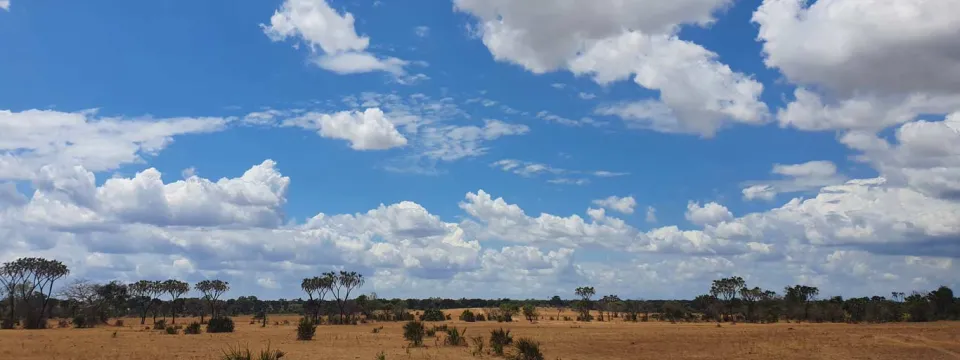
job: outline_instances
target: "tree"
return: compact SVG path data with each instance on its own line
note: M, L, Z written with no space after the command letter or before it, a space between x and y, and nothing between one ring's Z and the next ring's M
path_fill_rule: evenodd
M536 307L532 302L529 302L524 305L522 310L525 317L528 321L533 322L539 316Z
M729 278L723 278L718 280L714 280L711 287L710 294L726 303L728 310L727 312L728 316L732 316L734 303L737 295L741 289L745 287L745 281L739 277L731 277Z
M591 306L591 299L596 293L593 287L579 287L575 289L575 294L581 298L577 305L577 309L580 314L580 321L590 321L591 318L589 313Z
M211 319L216 319L220 317L219 300L220 296L230 289L229 283L221 280L203 280L195 285L196 290L202 293L202 297L207 303L210 310Z
M334 279L331 292L335 298L340 312L340 325L345 323L344 317L345 315L346 304L349 299L350 292L354 289L363 285L365 281L362 274L355 272L340 271L338 275L332 272L323 274L327 277Z
M953 290L946 286L940 286L938 289L929 293L928 297L933 305L935 310L935 317L939 320L945 320L950 319L955 300Z
M784 300L788 305L793 307L794 311L792 316L795 320L801 317L796 314L797 307L802 307L803 311L802 319L809 320L809 302L814 301L819 292L818 288L804 285L796 285L792 287L785 287Z
M307 302L306 312L312 317L314 325L320 322L320 310L325 294L331 290L335 281L335 274L331 272L327 273L324 273L322 277L304 278L301 284L301 288L308 294L309 299ZM317 298L314 298L314 294L316 294Z
M175 324L177 312L183 305L180 297L190 291L190 284L179 280L170 279L163 282L160 288L171 297L171 311L172 319L171 323Z
M130 297L136 308L141 319L141 325L145 324L146 317L153 303L153 299L159 294L160 286L160 281L155 281L141 280L134 283L128 284L127 287Z
M747 307L747 310L745 316L746 320L750 322L758 322L759 320L756 313L756 305L759 300L764 296L764 291L758 287L754 287L753 289L749 289L745 287L740 289L740 295Z
M564 302L559 296L555 295L550 299L549 303L552 307L556 308L558 312L557 318L555 319L560 320L560 316L562 311L564 307Z
M0 273L4 274L8 286L12 284L11 289L14 297L18 297L25 309L26 319L24 327L30 329L44 328L46 324L47 312L50 298L52 294L54 283L59 279L69 274L69 269L59 261L40 258L20 258L15 261L4 263ZM10 303L15 304L16 300Z

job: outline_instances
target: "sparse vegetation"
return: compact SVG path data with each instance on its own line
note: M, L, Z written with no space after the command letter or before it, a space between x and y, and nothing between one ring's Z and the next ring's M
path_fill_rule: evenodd
M502 328L494 330L492 329L489 344L495 355L503 356L505 347L510 345L513 341L512 337L509 330L505 330Z
M168 326L165 328L166 334L174 335L178 334L178 331L176 327L172 326Z
M482 356L484 352L485 344L485 340L483 336L476 336L471 338L471 341L473 345L473 348L471 352L473 356Z
M313 322L309 317L305 316L299 321L297 329L297 340L304 341L308 341L313 339L315 335L316 331L316 326Z
M514 345L516 352L511 356L511 360L544 360L544 356L541 352L539 343L527 338L519 338Z
M444 344L450 346L465 346L467 341L465 335L466 329L460 332L457 327L451 327L446 330L446 337L444 340Z
M404 325L403 330L404 330L403 334L404 338L409 342L411 347L417 347L422 346L425 332L426 332L423 323L418 321L410 321Z
M223 355L219 358L222 360L278 360L284 357L285 353L280 350L272 350L269 345L258 353L254 353L247 347L240 347L238 344L237 348L232 348L223 351Z
M201 324L197 322L191 322L184 330L184 334L187 334L196 335L201 333Z
M153 329L156 330L162 330L166 328L167 327L166 322L165 320L159 320L155 322L154 321Z

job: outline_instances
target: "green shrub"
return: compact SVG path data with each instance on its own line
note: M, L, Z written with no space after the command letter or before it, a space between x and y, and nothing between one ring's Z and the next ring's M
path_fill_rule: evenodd
M459 320L466 322L474 322L476 321L476 317L474 313L471 310L467 309L462 312L459 317Z
M174 335L178 334L178 329L172 326L167 326L165 329L167 334Z
M512 343L512 337L510 334L510 330L505 330L501 327L499 330L491 330L490 345L496 355L500 356L504 356L504 348Z
M234 323L232 319L228 317L211 318L207 324L207 333L225 333L234 331Z
M306 341L312 340L314 338L316 330L316 325L307 317L302 317L298 324L297 331L297 340Z
M92 324L88 322L87 316L79 315L74 317L73 317L72 321L74 328L83 328L92 327Z
M466 340L465 336L466 328L461 332L458 331L457 327L453 327L446 330L447 335L444 341L445 345L456 346L461 346L466 345Z
M443 313L443 312L438 309L429 309L424 311L423 315L421 315L421 321L442 321L446 320L446 318Z
M196 335L201 333L201 327L200 323L196 322L192 322L184 329L184 333L187 334L192 334Z
M426 332L424 326L422 322L415 321L411 321L406 323L403 328L404 332L403 337L409 342L411 346L418 347L422 345L425 332Z
M269 344L265 350L261 350L258 354L255 354L249 350L249 347L241 347L239 346L235 349L232 348L224 351L220 359L223 360L278 360L284 357L285 353L279 350L270 350Z
M162 319L155 322L153 328L155 330L163 330L166 328L166 324L165 320L162 320Z
M544 357L539 348L539 343L527 338L519 338L514 345L517 353L512 356L512 360L544 360Z
M478 321L485 321L487 320L484 314L478 313L476 314L475 315L475 320Z
M472 355L475 356L482 356L484 350L485 344L483 336L478 336L471 338L471 340L472 344L473 342L474 348L472 351Z
M378 360L386 360L386 357L385 352L382 351L378 353L375 359Z

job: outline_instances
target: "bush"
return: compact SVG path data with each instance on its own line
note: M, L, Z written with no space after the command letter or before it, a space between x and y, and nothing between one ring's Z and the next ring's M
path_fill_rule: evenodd
M381 327L373 328L371 332L375 334L379 333L383 330L383 326L379 326Z
M422 345L425 332L425 329L422 322L412 321L406 323L403 328L404 332L403 337L409 342L411 346L418 347Z
M297 340L306 341L312 340L315 337L316 327L310 319L304 316L299 322L297 329Z
M178 334L178 329L173 326L167 326L165 329L167 334L174 335Z
M378 353L375 359L378 360L386 360L386 357L385 352L382 351Z
M166 324L165 320L159 320L155 322L153 328L155 330L163 330L166 328Z
M539 343L526 338L519 338L515 344L516 353L511 358L514 360L544 360L544 357L539 348Z
M476 315L475 313L475 320L478 321L485 321L487 320L484 314L477 313Z
M191 322L184 330L184 334L200 334L201 332L201 324L197 322Z
M496 355L503 356L504 352L504 347L511 344L513 340L510 334L510 330L504 330L502 327L498 330L491 330L490 345Z
M82 315L78 315L73 318L72 321L74 328L83 328L92 327L92 324L88 321L87 317Z
M429 309L424 311L423 315L420 316L421 321L443 321L447 319L442 312L438 309Z
M427 337L432 337L436 336L436 328L431 328L429 329L425 329L425 333Z
M125 326L124 325L124 321L122 319L119 319L115 320L114 326L121 327Z
M481 336L477 336L472 338L471 339L471 340L474 346L472 353L473 356L482 356L484 349L485 345L484 338Z
M219 318L213 318L208 321L206 329L207 333L219 333L234 332L234 323L232 319L228 317L221 317Z
M474 313L471 310L467 309L462 312L459 317L459 320L466 322L474 322L476 321L476 317Z
M221 360L279 360L286 354L282 351L278 350L271 350L269 346L264 350L261 350L256 356L246 347L242 348L238 345L236 349L231 348L229 351L224 351Z
M58 319L58 328L66 328L70 326L70 322L64 319L60 319L59 321Z
M456 346L461 346L466 345L466 340L465 336L466 328L461 332L458 331L457 327L453 327L446 330L447 335L444 341L445 345Z

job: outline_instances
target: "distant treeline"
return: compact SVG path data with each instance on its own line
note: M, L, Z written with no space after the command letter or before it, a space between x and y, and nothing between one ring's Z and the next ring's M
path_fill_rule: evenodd
M559 295L546 299L383 299L372 293L351 297L351 292L364 284L364 276L354 272L331 272L302 280L301 287L307 298L262 300L254 296L241 296L234 299L220 299L231 288L227 282L219 280L205 280L192 285L178 280L143 280L127 284L119 282L97 283L79 280L63 285L54 294L55 282L69 274L67 267L58 261L39 258L22 258L0 266L0 328L12 328L18 324L26 329L44 327L48 318L74 319L74 323L97 324L118 317L139 317L142 324L149 318L176 321L177 316L210 317L250 315L263 321L271 314L299 314L317 323L347 324L370 320L383 321L407 321L418 315L424 320L450 319L436 310L468 308L482 309L484 313L461 314L460 319L509 321L521 312L527 320L606 321L735 321L761 323L785 321L834 322L878 322L960 320L960 301L949 287L943 286L929 292L892 292L889 297L877 296L845 299L841 297L819 298L819 288L803 285L787 286L780 292L748 287L741 277L733 277L713 280L708 293L689 300L632 300L609 294L596 299L594 287L580 287L573 290L574 299L564 299ZM577 315L572 319L562 315L563 309L572 309ZM201 296L185 297L192 290Z

